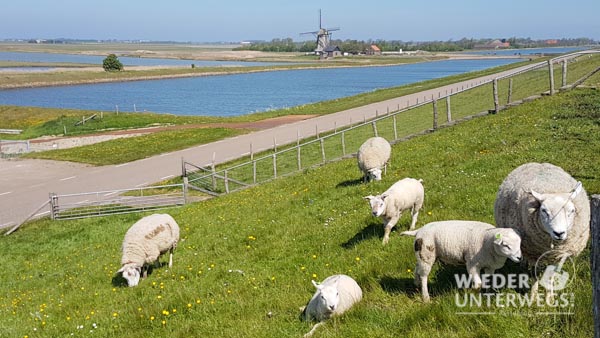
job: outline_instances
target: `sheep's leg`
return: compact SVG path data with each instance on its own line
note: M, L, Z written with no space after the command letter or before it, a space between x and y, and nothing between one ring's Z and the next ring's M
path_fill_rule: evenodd
M311 330L306 334L303 337L307 338L312 336L317 328L323 324L325 322L320 322L316 324L315 324Z
M475 266L467 266L468 273L472 276L473 286L474 289L480 289L481 287L482 282L479 269Z
M385 222L384 227L384 232L383 245L387 244L389 240L389 236L392 229L396 224L401 216L401 212L400 212L395 216Z
M418 258L415 274L415 282L420 284L422 296L424 302L430 302L430 297L428 291L428 276L431 270L432 266L426 262Z
M169 262L168 267L171 268L172 266L173 249L173 248L172 246L169 251Z
M418 215L419 213L419 211L414 205L411 211L412 218L411 223L409 230L413 230L416 224Z

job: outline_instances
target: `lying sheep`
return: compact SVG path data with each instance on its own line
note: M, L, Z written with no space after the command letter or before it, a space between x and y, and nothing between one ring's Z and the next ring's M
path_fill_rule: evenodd
M520 236L512 229L497 228L490 224L474 221L451 220L428 223L416 231L405 231L400 234L415 236L414 247L417 262L415 270L415 284L422 288L422 297L424 302L430 301L427 284L428 276L436 259L448 264L457 265L465 264L475 289L480 289L482 281L479 272L483 269L486 274L491 274L505 264L507 257L516 262L521 261Z
M312 284L316 287L316 291L304 309L301 316L303 320L308 321L316 320L318 322L305 337L311 336L317 327L321 325L323 321L328 319L332 316L337 316L342 314L362 299L362 290L356 281L347 275L339 274L333 275L327 278L320 284L316 283L313 279Z
M389 234L400 218L403 211L411 208L412 221L409 229L413 230L416 224L419 211L422 207L424 199L424 190L421 179L405 178L395 183L381 195L374 196L370 195L365 197L369 202L372 210L372 214L377 217L381 217L384 221L384 232L383 245L387 244L389 240Z
M358 167L364 174L363 179L365 183L371 180L381 180L382 169L386 170L388 161L389 161L391 153L391 146L387 140L381 137L373 137L366 140L360 147L357 154Z
M528 264L533 265L545 253L552 250L550 254L543 257L548 260L559 261L561 254L578 255L586 247L589 236L590 222L590 205L587 194L580 183L559 167L548 163L528 163L518 167L507 176L499 188L494 208L497 227L513 228L521 235L523 244L523 256Z
M117 272L121 272L130 287L136 286L139 282L141 272L145 278L147 271L146 264L151 264L158 260L159 256L168 251L170 252L169 257L169 267L172 267L172 258L173 252L177 245L179 238L179 227L175 220L168 214L155 214L144 217L131 226L125 235L122 247L122 257L121 262L122 266Z

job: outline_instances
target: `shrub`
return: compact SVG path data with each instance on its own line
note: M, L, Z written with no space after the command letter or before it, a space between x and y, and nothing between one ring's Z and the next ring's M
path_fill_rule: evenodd
M123 64L120 62L115 54L109 54L103 61L103 67L105 71L119 71L123 70Z

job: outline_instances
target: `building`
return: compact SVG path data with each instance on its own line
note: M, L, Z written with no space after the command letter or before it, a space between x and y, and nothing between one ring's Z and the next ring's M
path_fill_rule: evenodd
M337 57L342 55L340 48L338 46L330 45L323 49L321 56L321 58L332 58Z
M368 47L366 51L365 50L366 55L380 55L382 54L381 49L376 45L374 44Z

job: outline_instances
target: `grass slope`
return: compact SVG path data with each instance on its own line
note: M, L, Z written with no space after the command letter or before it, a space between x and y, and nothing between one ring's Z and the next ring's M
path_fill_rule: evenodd
M383 181L363 185L354 159L340 161L231 195L169 210L182 227L182 241L175 254L173 268L159 267L136 288L121 287L115 273L119 267L121 242L125 231L142 215L125 215L84 220L53 222L44 219L30 224L8 237L0 236L0 255L4 258L0 275L0 336L5 337L124 337L297 337L309 331L311 325L298 321L299 307L306 304L314 290L310 282L341 272L355 277L364 290L364 300L346 314L317 329L316 337L495 337L589 337L592 327L589 249L576 259L577 276L569 291L574 293L572 315L539 316L536 312L555 308L482 308L500 313L492 316L462 316L455 313L466 309L456 307L454 274L465 269L437 265L430 277L431 304L423 304L412 282L415 261L411 239L392 234L389 245L381 247L382 221L371 216L363 196L381 192L398 179L409 176L423 178L427 197L417 225L445 219L471 219L493 222L493 204L498 186L510 171L527 161L553 162L581 180L590 195L600 193L600 168L597 164L600 151L600 92L587 89L548 97L395 145L391 165ZM405 215L397 227L406 229L410 217ZM517 269L512 264L504 270Z

